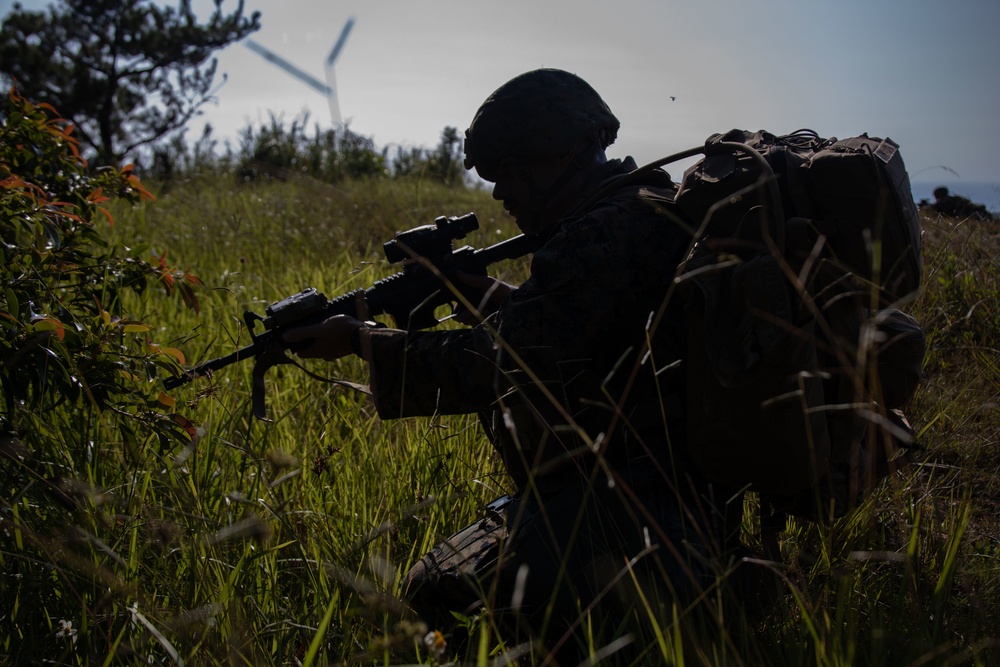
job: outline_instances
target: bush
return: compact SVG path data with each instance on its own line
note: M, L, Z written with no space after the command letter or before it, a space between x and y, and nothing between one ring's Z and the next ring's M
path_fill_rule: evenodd
M184 360L179 350L161 347L149 338L152 326L128 316L122 305L126 292L146 297L154 287L179 296L189 307L198 308L196 276L169 268L163 255L151 263L135 257L130 249L105 241L99 229L116 221L108 207L114 200L135 204L151 198L130 167L89 170L71 133L73 128L48 105L33 105L13 90L0 106L0 281L0 366L4 400L0 409L0 478L3 488L0 522L10 540L0 555L2 613L9 631L0 635L0 654L11 654L13 641L20 640L20 653L38 659L60 649L34 631L61 618L80 618L80 608L89 609L96 591L106 604L125 603L130 588L126 579L107 564L122 560L113 550L121 528L102 507L110 501L102 471L123 471L142 451L192 442L194 425L173 411L172 400L158 389L157 375L178 369ZM102 633L111 636L123 618L105 614ZM58 626L58 632L71 633L71 626ZM52 586L60 578L67 586Z
M193 143L181 133L146 150L141 161L142 174L167 189L177 182L202 175L233 174L239 184L265 180L284 181L305 178L322 183L339 185L348 181L399 180L439 183L451 188L460 189L472 183L463 165L463 141L456 127L444 127L436 148L412 147L378 148L373 139L353 132L347 125L334 129L322 129L315 124L311 134L307 131L308 115L287 125L273 114L267 123L259 126L249 125L240 130L238 144L235 148L227 141L221 151L209 125Z

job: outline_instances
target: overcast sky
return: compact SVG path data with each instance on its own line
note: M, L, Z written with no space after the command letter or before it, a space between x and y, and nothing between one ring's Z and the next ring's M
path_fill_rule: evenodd
M828 137L866 133L898 142L913 180L954 180L953 169L964 181L1000 181L1000 0L499 0L246 0L247 11L260 10L263 27L252 39L323 81L324 61L349 17L357 20L335 67L340 112L354 131L373 138L380 147L393 144L434 146L444 126L466 128L479 104L498 86L521 72L544 66L570 70L590 81L623 123L617 144L608 151L614 157L631 154L641 163L702 143L709 134L735 128L785 133L807 126ZM229 77L201 118L213 124L217 138L236 138L239 128L268 121L272 113L288 123L308 112L312 123L330 126L331 114L325 97L239 43L220 52L220 70ZM203 17L213 6L212 0L192 0ZM0 16L8 13L13 1L0 0ZM21 0L29 8L44 6L42 0ZM236 0L224 0L223 8L235 8Z

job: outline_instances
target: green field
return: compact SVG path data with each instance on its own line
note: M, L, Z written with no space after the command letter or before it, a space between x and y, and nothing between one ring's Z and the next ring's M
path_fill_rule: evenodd
M429 628L403 614L399 578L432 544L475 519L482 504L510 488L473 416L379 421L365 397L286 365L269 371L267 404L272 423L256 421L250 413L250 363L242 363L169 393L173 411L189 420L196 436L187 445L152 437L136 447L94 421L91 432L65 431L54 463L78 491L69 505L38 503L6 465L0 557L0 660L12 664L154 664L231 665L504 663L504 648L484 617L467 620L482 641L467 653L429 657L422 641ZM782 535L784 593L754 626L730 633L718 627L684 639L667 627L645 664L736 665L1000 665L1000 292L1000 235L975 223L925 217L925 290L909 310L925 325L929 347L924 381L908 414L925 448L914 466L890 478L863 508L827 529L793 519ZM181 350L186 366L227 353L250 342L241 315L313 285L331 297L391 274L379 246L396 231L429 223L437 216L477 212L482 228L466 241L479 248L517 233L489 192L408 181L342 181L337 186L301 178L236 185L228 174L151 187L157 201L115 209L115 225L100 232L147 258L162 256L202 280L198 313L151 290L126 302L129 317L149 324L156 343ZM307 365L322 376L366 381L360 361ZM523 262L497 266L493 273L515 283L526 270ZM759 547L750 510L745 540ZM597 647L615 638L595 637Z

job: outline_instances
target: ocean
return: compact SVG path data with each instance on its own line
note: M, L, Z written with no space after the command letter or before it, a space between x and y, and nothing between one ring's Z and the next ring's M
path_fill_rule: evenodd
M934 198L932 193L935 188L942 185L948 188L951 194L959 195L986 206L991 212L1000 213L1000 181L958 181L911 181L911 188L914 199L918 204L923 198L933 202Z

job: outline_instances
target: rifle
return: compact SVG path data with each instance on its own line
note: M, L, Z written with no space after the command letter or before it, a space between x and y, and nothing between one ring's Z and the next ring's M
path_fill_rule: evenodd
M425 225L401 232L382 246L388 263L402 265L402 271L374 283L371 287L352 291L330 300L316 289L311 287L267 306L264 317L249 309L243 315L252 343L227 355L204 362L178 376L165 379L164 386L172 389L237 362L253 358L252 385L252 403L254 416L266 422L264 375L272 366L295 362L285 353L291 346L283 341L284 332L293 328L319 323L334 315L357 316L359 301L363 300L370 316L389 314L400 329L413 330L431 328L441 323L435 314L437 308L448 304L453 310L458 300L454 279L457 271L485 275L488 266L499 261L521 257L537 249L537 239L520 235L485 248L475 249L467 245L453 250L452 242L479 228L479 223L473 212L462 216L436 218L433 225ZM264 328L257 333L258 323Z

